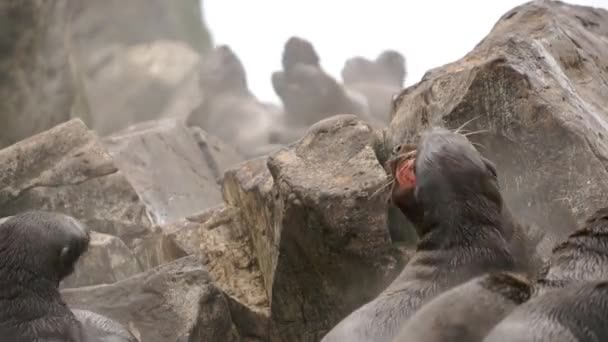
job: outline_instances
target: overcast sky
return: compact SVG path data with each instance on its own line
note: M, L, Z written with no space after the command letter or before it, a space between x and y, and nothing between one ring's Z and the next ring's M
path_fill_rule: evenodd
M250 87L260 100L279 103L270 83L271 72L279 70L283 45L290 36L296 35L311 41L320 56L322 65L326 71L341 80L339 74L345 60L357 55L373 58L384 49L396 49L406 56L409 74L405 85L418 82L427 70L457 60L467 53L488 33L499 18L510 9L527 1L514 0L349 0L204 0L204 15L216 43L230 45L244 63ZM608 8L608 0L571 0L565 2Z

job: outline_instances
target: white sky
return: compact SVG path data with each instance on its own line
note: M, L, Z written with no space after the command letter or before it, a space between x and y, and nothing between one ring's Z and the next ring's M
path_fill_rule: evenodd
M283 45L290 36L297 35L312 42L321 58L321 63L325 70L341 81L340 72L346 59L358 55L373 58L384 49L394 49L401 52L407 58L408 76L405 85L410 85L420 80L426 70L457 60L467 53L488 33L499 18L510 9L525 2L520 0L323 0L203 0L204 14L216 44L228 44L241 59L246 69L250 89L263 101L280 103L271 86L270 76L273 71L279 70ZM608 0L570 0L565 2L608 8Z

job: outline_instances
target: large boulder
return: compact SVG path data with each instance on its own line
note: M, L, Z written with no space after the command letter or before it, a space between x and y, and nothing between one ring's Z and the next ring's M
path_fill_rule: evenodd
M9 216L31 209L37 209L63 212L80 220L95 231L120 237L127 244L134 239L149 234L151 225L146 209L133 187L118 169L95 133L87 129L81 120L74 119L44 132L24 140L0 151L0 217Z
M104 139L104 143L119 168L129 180L152 214L155 223L160 225L173 222L219 204L222 200L219 184L220 166L221 162L216 159L217 154L208 147L202 148L191 130L178 120L172 119L165 119L138 124Z
M114 255L118 258L125 258L124 263L133 263L125 253L121 243L126 244L143 270L184 256L185 252L166 236L159 231L155 231L151 219L152 215L124 175L118 168L96 134L88 129L80 119L74 119L24 140L0 151L0 217L10 216L28 210L35 209L60 212L73 216L89 226L91 230L119 238L122 242L111 239L95 248L97 255ZM99 264L116 265L117 261L103 260L95 261L91 260L79 265L85 277L74 281L87 283L96 279L90 272L99 272L95 269ZM125 273L117 268L113 272L127 276L133 273L135 269ZM106 274L103 281L116 279L110 274Z
M382 124L389 124L392 107L392 98L401 91L407 74L405 58L399 52L392 50L385 50L372 60L359 56L348 59L345 63L341 73L345 87L361 94L366 98L369 108L370 115Z
M550 241L561 240L576 227L576 223L606 204L608 188L608 74L608 10L570 5L557 1L534 1L512 9L499 20L486 38L461 60L427 72L421 82L404 90L396 100L398 108L386 133L386 152L399 143L416 140L417 133L429 125L444 125L453 129L466 123L464 131L486 130L468 136L478 144L482 153L497 164L502 191L509 205L520 220L537 223Z
M372 128L352 115L341 115L324 120L314 125L301 140L291 147L272 154L269 158L261 158L248 161L226 173L224 181L224 196L227 203L239 208L242 222L249 231L270 303L271 316L281 340L298 341L318 341L326 331L354 309L372 298L389 283L401 268L403 254L392 245L387 225L386 203L382 196L370 196L386 182L386 173L377 161L372 145L374 138ZM361 274L365 274L366 282L361 282Z
M200 86L203 93L203 99L199 107L190 114L187 121L190 126L195 126L212 133L222 140L231 144L242 154L248 157L254 157L262 154L259 149L271 143L271 135L276 129L282 118L282 113L275 108L259 101L249 89L244 66L236 54L229 46L223 45L217 47L207 55L200 69Z
M220 205L172 224L162 226L163 232L172 239L189 254L198 255L203 264L213 278L216 285L227 295L231 312L236 325L242 336L254 337L267 342L273 334L268 298L265 290L263 278L251 242L249 230L241 221L239 209L224 205Z
M0 72L3 76L0 82L0 94L3 100L0 106L0 149L75 117L80 117L92 128L104 134L123 128L133 122L165 116L184 116L200 102L200 91L195 70L202 55L211 47L211 40L201 16L201 5L199 1L134 0L129 2L88 0L80 1L53 0L43 1L12 0L4 1L0 9Z
M285 110L285 131L280 138L280 142L289 143L300 137L304 130L317 121L339 114L355 114L365 121L376 126L385 126L370 115L367 99L361 94L347 89L322 68L319 57L312 44L303 38L293 36L286 41L282 57L282 70L273 73L271 79L274 90L283 103Z
M86 50L75 55L76 64L86 102L86 109L89 113L87 124L101 135L107 135L118 131L138 122L168 117L185 119L201 102L202 97L197 74L201 61L201 56L185 43L178 41L159 40L128 46L118 44L99 47L93 50Z
M68 34L68 5L71 1L63 0L55 0L35 2L28 0L3 1L0 7L0 76L0 97L3 99L0 104L0 149L25 138L48 129L70 118L70 110L75 100L77 91L73 76L70 70L70 52L66 45L66 38Z
M238 333L233 323L228 302L224 295L213 283L210 276L202 267L197 258L192 256L179 259L170 263L110 285L100 285L62 290L62 296L71 308L89 310L108 317L120 323L130 330L140 341L152 342L177 341L239 341Z

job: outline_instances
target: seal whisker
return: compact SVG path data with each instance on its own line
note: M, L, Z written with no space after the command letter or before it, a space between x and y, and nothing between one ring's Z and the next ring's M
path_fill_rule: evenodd
M393 184L395 180L391 177L392 178L388 180L387 183L381 186L369 196L368 195L368 199L371 199L380 193L385 189Z
M464 135L465 137L469 137L468 136L477 134L486 133L490 131L486 129L481 129L483 130L479 130L465 133L461 134Z
M460 134L461 130L467 125L473 121L479 118L481 116L477 115L479 116L476 116L467 121L457 128L454 132Z

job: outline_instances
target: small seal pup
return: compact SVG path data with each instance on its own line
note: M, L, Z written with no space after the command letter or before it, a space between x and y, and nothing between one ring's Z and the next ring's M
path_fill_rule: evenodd
M14 342L29 341L63 341L67 342L86 341L81 324L62 299L58 289L60 281L72 272L79 257L87 250L89 242L89 233L86 227L70 216L54 213L38 211L31 211L13 216L0 225L0 336Z
M59 213L40 211L29 211L11 217L0 225L0 337L2 341L21 342L39 341L44 342L135 342L134 337L119 324L103 316L84 310L70 310L60 295L59 285L62 280L73 272L78 259L89 248L90 236L88 228L73 217Z
M360 342L366 341L383 342L391 341L411 316L426 302L448 289L488 272L513 270L515 263L502 232L502 216L503 201L499 188L496 173L464 135L441 128L436 127L423 132L415 154L415 162L398 169L410 176L399 178L413 180L415 201L423 208L422 224L417 227L420 238L415 253L398 277L376 298L353 312L339 323L323 338L323 342L345 341Z
M593 342L608 341L608 281L603 281L596 282L580 283L563 288L550 291L532 299L513 310L509 315L493 328L484 340L486 342Z
M554 247L548 262L548 269L545 276L538 283L538 295L553 288L560 288L574 283L604 280L608 280L608 208L601 208L595 212L587 219L582 227L571 234L565 240Z
M473 279L442 293L423 306L410 318L393 342L449 342L453 341L464 342L481 342L491 329L505 317L515 308L529 299L533 291L533 284L526 278L514 273L503 272L492 274L487 274Z

